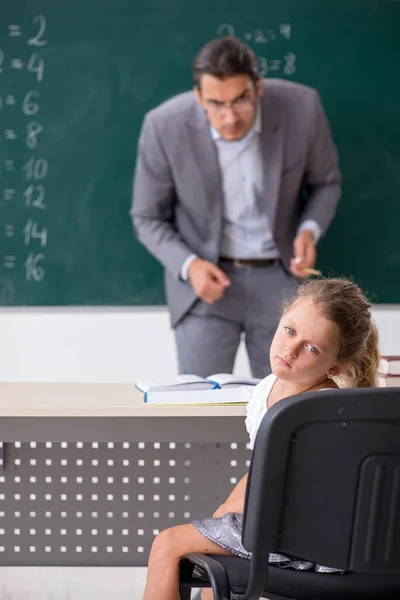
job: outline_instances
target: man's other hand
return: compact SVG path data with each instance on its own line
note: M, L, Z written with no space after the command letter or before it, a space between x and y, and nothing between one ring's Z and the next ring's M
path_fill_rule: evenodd
M291 259L290 266L290 272L296 277L306 279L309 275L306 269L309 268L314 268L316 261L316 250L313 233L309 229L304 229L295 237L293 244L294 258Z
M212 304L219 300L224 295L226 288L230 286L231 282L224 272L219 267L213 263L199 258L196 258L190 265L188 271L188 277L197 296L197 297L207 303Z

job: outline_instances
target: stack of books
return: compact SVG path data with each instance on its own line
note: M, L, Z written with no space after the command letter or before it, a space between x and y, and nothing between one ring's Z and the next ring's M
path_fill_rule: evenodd
M379 385L382 387L400 387L400 356L383 356L380 362L379 375Z
M238 377L232 374L218 373L205 378L194 375L180 375L168 378L149 380L139 380L135 386L142 394L142 402L147 405L243 405L247 404L255 385L261 380L256 378Z

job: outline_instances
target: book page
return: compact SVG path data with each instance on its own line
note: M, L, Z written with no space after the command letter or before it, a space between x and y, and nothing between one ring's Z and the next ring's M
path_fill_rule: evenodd
M136 388L146 393L151 390L165 391L166 390L179 389L183 390L188 389L209 389L216 386L211 381L196 375L187 374L151 380L139 380L136 384Z
M207 377L208 380L214 381L219 384L220 387L231 386L253 385L257 385L261 380L261 379L249 377L243 377L237 376L233 374L227 373L217 373Z

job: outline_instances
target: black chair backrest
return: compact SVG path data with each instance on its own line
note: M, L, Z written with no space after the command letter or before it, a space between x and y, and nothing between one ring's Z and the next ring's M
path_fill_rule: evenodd
M243 534L243 545L257 556L276 551L329 566L361 572L395 572L400 570L400 388L369 388L333 390L307 393L282 400L272 407L264 417L258 432L252 458L246 495Z

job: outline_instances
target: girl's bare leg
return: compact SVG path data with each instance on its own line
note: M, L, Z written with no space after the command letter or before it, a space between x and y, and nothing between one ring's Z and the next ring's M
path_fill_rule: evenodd
M182 556L187 553L197 552L207 554L231 555L231 553L205 538L193 525L187 524L167 529L158 534L153 543L149 558L147 580L143 600L179 600L179 561Z
M201 593L201 600L214 600L214 595L212 589L213 588L204 588Z

